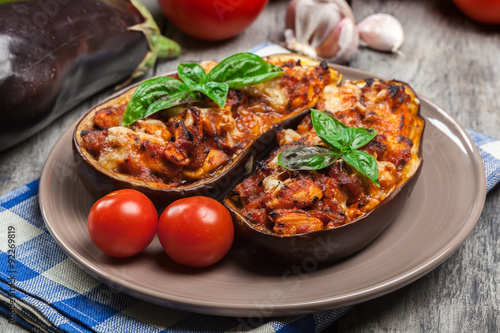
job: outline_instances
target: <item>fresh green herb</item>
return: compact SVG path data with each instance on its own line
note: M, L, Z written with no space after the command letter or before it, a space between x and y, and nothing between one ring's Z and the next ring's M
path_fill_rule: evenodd
M376 185L380 187L378 176L378 165L376 159L371 155L365 152L358 150L354 150L342 155L342 159L357 170L362 174L367 177Z
M373 156L362 151L358 150L372 140L377 134L377 130L358 127L348 127L332 116L324 112L315 109L311 109L311 115L313 126L320 138L329 147L319 146L308 146L304 145L294 146L283 151L278 156L278 164L292 171L303 170L317 170L322 169L332 164L339 158L341 158L363 175L370 179L376 186L380 187L378 175L378 165L376 160Z
M146 117L158 111L168 107L178 105L193 100L198 100L196 93L190 90L187 84L175 79L168 77L158 77L147 80L147 84L140 84L136 89L130 100L123 117L122 124L128 125L139 119Z
M342 154L327 147L316 145L312 146L302 145L296 145L298 146L293 146L281 152L278 156L278 164L292 171L305 170L316 170L325 168L335 162Z
M159 77L147 80L141 83L134 92L127 107L121 125L126 126L138 120L153 114L159 111L190 102L202 100L202 95L207 96L221 107L225 105L229 89L239 89L245 86L264 82L285 74L280 67L268 63L258 56L251 53L238 53L223 60L207 74L200 65L195 63L178 65L178 73L180 80L168 77Z
M235 89L239 89L245 86L261 83L270 80L283 74L281 67L267 63L261 57L251 53L238 53L227 58L222 61L210 71L206 78L208 82L223 82L228 84L229 88Z

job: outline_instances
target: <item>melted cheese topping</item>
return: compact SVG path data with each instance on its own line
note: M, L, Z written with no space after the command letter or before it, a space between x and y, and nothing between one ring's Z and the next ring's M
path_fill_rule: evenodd
M282 67L284 76L259 84L245 87L239 90L230 90L225 104L221 109L208 98L187 105L175 107L178 114L174 116L164 115L160 112L136 122L128 127L117 126L121 121L125 108L124 104L108 106L96 112L93 125L82 135L83 145L100 166L113 172L133 177L136 181L162 188L169 188L187 184L210 176L225 166L253 142L273 126L294 114L313 106L318 100L326 84L338 83L339 75L335 70L319 64L303 65L296 61L283 61L276 59L269 61ZM216 62L204 62L200 65L208 72L215 66ZM120 96L120 103L125 99Z
M342 86L328 85L315 106L331 114L345 124L354 127L374 128L378 131L377 136L360 150L370 154L377 159L380 187L378 187L356 170L342 160L338 160L329 167L314 171L289 171L277 164L278 153L290 146L299 145L324 145L314 129L309 115L298 126L296 130L288 129L282 131L278 136L279 147L268 158L265 164L252 175L234 189L234 193L239 199L244 207L240 212L259 228L282 235L290 235L324 229L334 228L355 220L369 212L413 175L420 163L419 150L420 140L423 128L423 120L418 116L419 102L406 85L400 83L369 80L365 82L345 82Z

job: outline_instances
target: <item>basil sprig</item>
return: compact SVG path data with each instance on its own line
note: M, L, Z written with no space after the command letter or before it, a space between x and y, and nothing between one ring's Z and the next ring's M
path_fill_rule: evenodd
M258 56L251 53L238 53L223 60L218 64L207 74L199 64L195 63L186 64L182 63L178 65L178 73L180 80L169 77L158 77L147 80L139 84L131 97L124 114L122 122L123 127L129 125L135 121L146 117L159 111L183 104L201 100L204 94L222 108L225 104L229 89L239 89L245 86L261 83L283 75L283 70L279 66L268 63ZM180 110L172 110L171 116Z
M278 164L285 168L293 171L304 170L317 170L322 169L332 164L339 158L341 158L363 175L370 179L376 186L380 187L378 172L378 165L376 159L371 155L358 149L362 147L372 140L377 134L377 130L358 127L348 127L332 116L324 112L315 109L311 109L311 115L313 126L320 138L328 147L316 145L312 146L302 145L294 146L282 151L278 156Z

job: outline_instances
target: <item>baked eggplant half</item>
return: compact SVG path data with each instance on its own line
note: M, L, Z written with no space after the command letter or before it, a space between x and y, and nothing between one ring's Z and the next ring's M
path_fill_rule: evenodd
M266 260L281 263L302 263L310 259L320 264L333 262L347 257L363 249L386 229L395 219L402 209L418 178L423 164L421 152L424 121L419 114L419 102L413 90L404 82L367 79L362 81L347 81L341 85L326 87L311 114L307 115L295 129L283 129L276 137L277 146L263 162L258 162L252 174L234 188L223 200L232 215L240 242L254 254Z
M275 56L265 59L245 53L232 56L218 63L209 61L198 64L180 64L177 73L151 79L118 93L91 109L78 123L74 131L73 144L78 174L88 191L99 197L118 189L131 188L144 192L158 207L163 207L180 198L198 195L209 196L220 200L246 175L251 172L253 160L265 156L273 146L276 133L283 128L296 126L312 106L316 105L325 87L338 85L341 79L339 73L326 64L293 55ZM218 94L222 83L228 82L227 94L221 101ZM143 105L144 100L152 96L147 107L156 107L157 112L150 114ZM138 117L132 106L144 113L145 117ZM266 76L271 78L267 80L259 80ZM184 94L179 100L179 90Z

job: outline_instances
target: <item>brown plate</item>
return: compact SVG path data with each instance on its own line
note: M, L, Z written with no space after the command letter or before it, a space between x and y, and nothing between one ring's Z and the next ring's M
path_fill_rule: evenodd
M322 311L362 302L385 294L407 285L435 268L451 255L467 237L479 218L486 195L486 179L481 157L475 145L464 129L447 112L420 95L421 113L426 122L423 144L424 167L412 194L401 213L389 228L363 251L343 261L330 266L320 267L312 260L293 265L278 267L259 262L247 256L245 251L234 249L219 263L209 268L195 269L180 266L171 261L163 251L157 239L141 254L127 259L113 259L100 252L92 243L87 231L86 220L93 201L76 174L71 145L73 126L67 130L53 148L42 171L39 190L42 215L50 232L66 254L88 273L116 289L144 300L178 309L208 314L250 317L284 315ZM345 67L336 66L346 79L364 79L373 75Z

